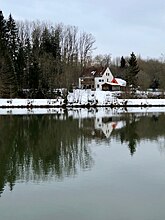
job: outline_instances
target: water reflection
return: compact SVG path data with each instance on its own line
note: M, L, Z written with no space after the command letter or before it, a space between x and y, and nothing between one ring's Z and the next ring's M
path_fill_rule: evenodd
M119 114L112 110L107 108L98 110L96 109L84 110L80 109L64 111L59 114L49 115L0 116L0 192L2 193L5 185L8 184L12 190L16 181L46 181L53 178L60 180L67 176L75 176L78 172L79 169L90 169L94 164L94 159L88 143L93 140L97 142L102 141L110 142L111 138L115 138L122 143L127 143L131 156L136 152L137 144L140 140L149 139L158 141L160 137L164 137L165 131L164 123L165 119L164 113L158 114L127 114L129 113Z
M136 152L137 144L142 140L156 141L159 142L159 139L165 135L165 129L164 125L165 119L165 114L163 113L152 113L148 114L142 114L137 115L133 114L126 114L125 117L125 127L121 128L120 130L116 130L113 135L114 136L122 142L120 143L127 143L130 151L131 156L132 155Z
M42 181L50 179L52 176L60 180L65 176L74 176L79 168L84 169L88 169L92 166L93 162L90 151L81 132L78 128L78 120L73 120L73 118L69 117L65 114L64 120L59 119L58 115L54 116L43 116L20 116L0 117L0 171L0 191L3 191L4 186L7 182L10 186L11 191L16 180L35 181Z

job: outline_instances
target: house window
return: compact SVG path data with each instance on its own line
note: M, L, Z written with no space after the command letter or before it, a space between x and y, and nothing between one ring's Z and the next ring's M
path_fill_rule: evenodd
M109 76L109 73L106 73L107 76Z
M104 79L101 81L104 82Z
M99 82L101 82L101 79L99 79Z
M99 84L97 84L97 88L99 88Z
M109 81L107 78L107 83Z

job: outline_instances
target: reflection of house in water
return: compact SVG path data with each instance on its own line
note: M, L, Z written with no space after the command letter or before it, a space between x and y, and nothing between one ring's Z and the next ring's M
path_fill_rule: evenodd
M114 129L119 129L123 127L124 125L125 127L125 125L124 121L118 121L117 118L107 117L99 117L101 118L96 118L95 121L95 129L98 130L102 131L106 138L109 138L111 134Z
M78 124L78 126L85 136L91 138L97 138L102 139L109 138L113 130L119 129L125 126L126 123L123 116L119 114L116 114L116 112L110 108L102 108L97 111L97 109L93 109L89 110L85 109L76 109L76 111L72 112L72 116L70 111L69 113L70 115L71 118L71 115L74 119L78 119L79 126Z

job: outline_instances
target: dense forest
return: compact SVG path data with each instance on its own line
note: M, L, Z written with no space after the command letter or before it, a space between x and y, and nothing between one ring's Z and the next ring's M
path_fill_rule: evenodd
M0 13L0 97L7 98L18 97L27 98L43 98L54 97L54 89L59 88L70 88L78 85L78 79L82 72L83 68L93 65L104 66L110 66L111 69L114 75L122 78L135 87L140 86L141 89L154 88L165 89L165 64L164 59L160 60L151 59L145 60L135 56L133 52L127 57L120 56L112 61L110 55L98 55L93 58L92 53L95 49L95 38L89 33L79 31L77 27L73 26L66 26L60 23L60 24L53 25L49 23L37 21L33 22L24 21L15 21L11 14L5 19L1 10Z

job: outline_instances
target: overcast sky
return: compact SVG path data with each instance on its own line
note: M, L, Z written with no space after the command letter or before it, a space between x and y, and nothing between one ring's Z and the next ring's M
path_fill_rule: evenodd
M4 0L0 0L0 6L5 18L11 13L15 20L34 20L49 21L55 23L63 23L66 25L73 25L78 27L80 31L85 31L86 33L90 33L97 39L95 44L97 48L93 54L110 54L114 57L129 56L132 51L137 55L141 55L142 58L160 58L161 56L165 56L165 0L57 0Z

